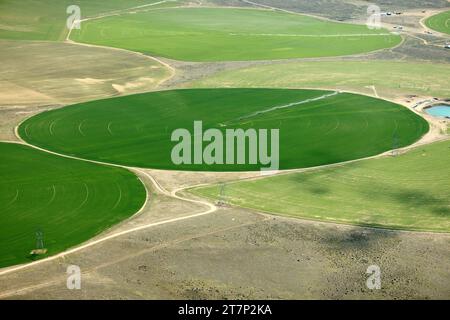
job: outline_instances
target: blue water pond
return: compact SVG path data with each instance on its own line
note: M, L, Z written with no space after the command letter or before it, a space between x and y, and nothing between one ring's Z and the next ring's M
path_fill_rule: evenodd
M428 114L437 117L445 117L450 118L450 106L448 105L436 105L429 108L426 108L425 111Z

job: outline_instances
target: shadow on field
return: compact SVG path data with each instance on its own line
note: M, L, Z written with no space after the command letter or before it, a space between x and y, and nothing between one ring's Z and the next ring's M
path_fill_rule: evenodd
M449 217L450 213L449 200L445 201L444 199L436 197L433 195L425 191L413 190L402 190L398 192L391 195L397 201L405 205L417 207L421 207L439 216L444 217Z
M369 252L373 248L377 249L380 241L384 243L389 240L395 242L398 238L397 232L388 230L354 227L347 227L344 232L336 233L329 233L322 239L322 243L328 247L331 251L335 251L339 255L344 252L358 250L363 250L359 252Z
M328 187L323 185L322 183L318 183L311 179L312 175L311 173L302 173L304 174L293 175L289 177L289 180L299 184L303 187L305 191L307 191L313 195L322 196L329 194L332 191Z

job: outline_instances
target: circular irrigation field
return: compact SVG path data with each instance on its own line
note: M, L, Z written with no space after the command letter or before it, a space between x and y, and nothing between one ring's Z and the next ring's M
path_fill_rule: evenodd
M10 143L0 143L0 268L29 261L33 258L30 254L31 250L36 249L36 232L40 231L43 235L43 243L48 255L52 255L88 240L106 229L136 213L144 204L146 197L145 187L134 174L124 169L96 164L57 156L22 145ZM39 258L47 256L41 254Z
M175 164L171 158L172 149L179 143L171 140L172 132L177 129L186 129L193 135L194 121L202 121L203 131L214 127L224 133L229 129L279 129L279 150L280 169L289 169L311 167L367 157L414 143L428 131L429 127L425 120L406 108L387 101L355 94L316 90L270 89L190 89L154 92L82 103L42 113L23 122L18 129L19 135L29 143L56 152L88 159L136 167L175 170L210 171L248 171L261 169L261 164L204 164ZM203 149L210 143L203 142Z
M436 31L443 33L450 34L450 10L449 10L432 16L425 20L425 23L427 27Z
M78 42L126 49L152 55L187 61L226 61L283 59L309 57L339 56L369 52L398 45L401 41L401 36L392 34L387 29L373 30L364 25L340 23L303 15L270 10L226 8L166 8L131 14L125 14L84 21L80 30L72 30L71 39Z

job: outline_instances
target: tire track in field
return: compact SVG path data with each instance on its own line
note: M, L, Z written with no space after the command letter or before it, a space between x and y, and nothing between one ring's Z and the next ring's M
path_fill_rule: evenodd
M51 136L52 136L54 135L53 128L55 124L59 119L52 121L49 126L49 131Z
M16 189L16 192L14 197L5 207L5 209L7 209L13 204L16 202L19 196L19 189Z
M112 122L109 122L107 126L107 129L110 135L113 136L113 133L111 129Z
M119 186L116 182L117 189L118 187L119 195L118 200L116 202L112 209L112 210L116 209L119 204L120 204L122 197L122 190L120 186L120 184Z
M89 188L87 184L85 183L83 183L85 190L86 194L85 198L79 206L74 210L71 212L75 212L84 206L88 200L90 192L89 194Z
M54 201L56 197L56 189L55 185L52 185L52 195L49 201L44 207L44 208L49 206Z
M86 119L84 120L83 120L79 123L78 128L78 130L83 137L85 137L85 135L83 131L82 132L82 128L83 124L88 120Z

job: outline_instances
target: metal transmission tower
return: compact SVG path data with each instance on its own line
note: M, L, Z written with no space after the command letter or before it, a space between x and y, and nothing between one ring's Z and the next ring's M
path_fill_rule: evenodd
M30 254L32 255L36 255L45 254L47 251L48 250L44 248L44 234L42 230L40 229L39 229L35 232L36 242L36 248L33 250L32 250Z
M44 249L44 236L42 230L37 230L36 233L36 249Z
M220 186L219 197L217 198L219 198L217 202L217 206L226 206L227 204L226 200L225 199L225 189L226 185L227 184L223 183Z

